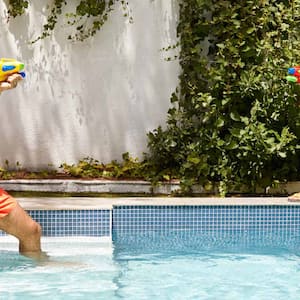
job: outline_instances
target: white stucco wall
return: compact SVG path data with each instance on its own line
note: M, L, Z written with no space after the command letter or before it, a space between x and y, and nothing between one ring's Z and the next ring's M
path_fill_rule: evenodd
M178 8L174 0L129 0L134 22L130 24L127 18L122 17L122 9L117 5L110 18L101 31L94 38L82 43L71 43L67 40L68 28L61 23L51 37L31 45L29 41L37 36L41 31L41 27L46 16L44 1L35 0L30 2L30 8L25 15L6 23L6 2L0 1L0 57L14 57L26 63L27 78L16 89L3 93L0 97L1 116L0 121L0 167L6 159L13 166L17 161L24 167L34 169L46 168L50 163L58 167L62 162L75 163L80 159L88 156L103 162L121 158L122 153L129 152L136 157L142 157L142 153L147 150L147 133L160 125L164 125L170 103L170 96L177 86L179 70L178 61L168 62L164 60L169 54L159 50L176 42L176 26L178 15Z

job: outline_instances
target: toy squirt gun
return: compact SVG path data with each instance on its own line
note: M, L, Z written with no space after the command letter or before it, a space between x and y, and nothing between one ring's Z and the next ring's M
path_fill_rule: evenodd
M289 82L300 83L300 66L298 66L294 67L288 68L288 72L289 76L286 77L286 80Z
M23 72L24 67L24 63L18 61L14 59L6 58L0 58L0 82L6 81L9 76L16 73L20 74L24 79L25 76L25 72Z

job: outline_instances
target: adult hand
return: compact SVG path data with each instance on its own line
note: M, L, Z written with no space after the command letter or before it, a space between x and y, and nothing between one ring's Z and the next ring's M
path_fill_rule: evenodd
M6 81L2 82L0 82L0 92L11 89L15 88L20 80L22 80L22 76L21 75L16 73L9 76Z

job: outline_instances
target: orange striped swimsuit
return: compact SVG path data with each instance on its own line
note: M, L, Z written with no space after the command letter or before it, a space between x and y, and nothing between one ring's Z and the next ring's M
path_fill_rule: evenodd
M0 218L4 217L9 214L16 205L17 203L15 199L2 189L0 187Z

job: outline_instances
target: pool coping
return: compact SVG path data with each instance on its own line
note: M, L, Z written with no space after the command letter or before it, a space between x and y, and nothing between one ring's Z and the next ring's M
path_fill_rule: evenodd
M28 197L30 198L22 197L18 197L17 200L25 210L110 210L116 206L221 206L278 206L299 206L300 202L289 202L287 197L229 197L224 198L208 197L129 197L108 198L102 197Z

